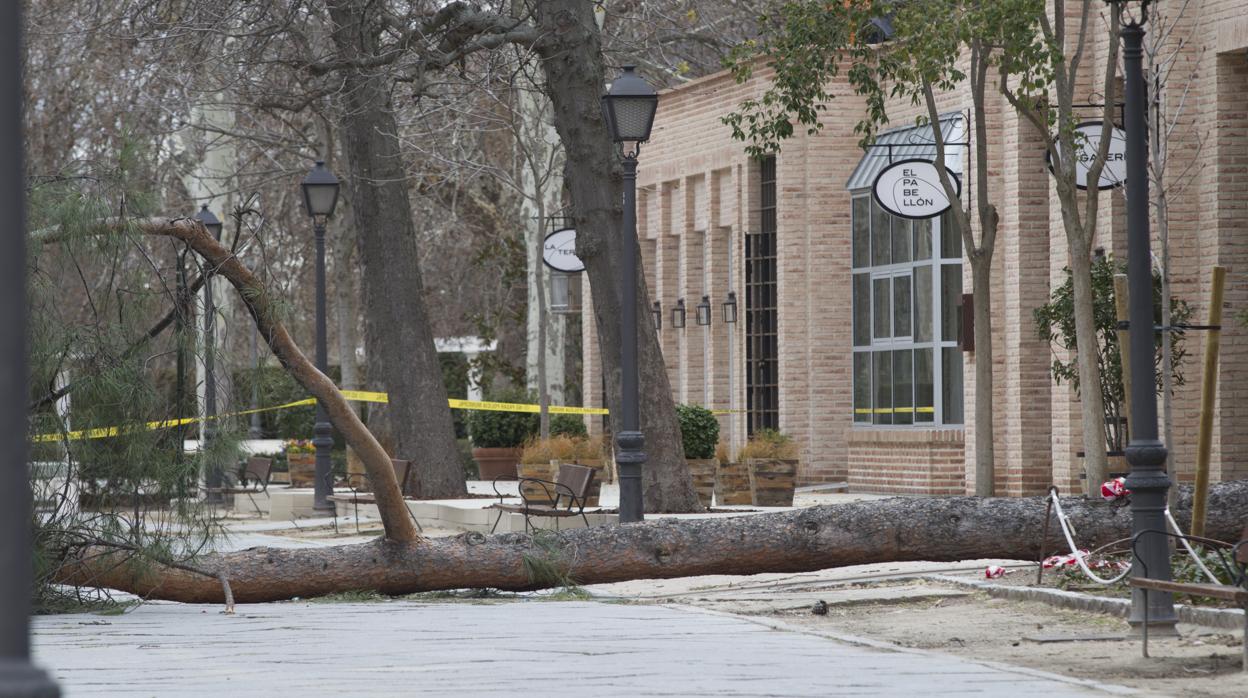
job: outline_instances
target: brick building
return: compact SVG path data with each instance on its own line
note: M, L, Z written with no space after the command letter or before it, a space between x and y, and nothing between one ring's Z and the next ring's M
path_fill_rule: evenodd
M711 75L662 93L652 140L639 157L638 230L649 291L662 313L661 344L676 400L735 412L722 418L722 433L737 447L757 428L779 428L802 446L802 483L848 480L853 491L956 495L973 490L974 352L961 347L959 305L972 286L959 240L943 232L940 218L914 222L890 216L873 203L868 192L874 173L888 163L889 148L859 149L854 129L865 107L845 84L836 84L818 134L797 133L771 158L752 160L719 119L766 88L771 73L762 65L750 81L739 85L727 72ZM989 100L990 193L1001 215L993 272L994 393L997 493L1015 496L1041 493L1052 483L1067 491L1080 489L1082 439L1078 400L1067 385L1056 386L1048 372L1053 354L1035 330L1032 313L1063 278L1068 255L1060 211L1039 135L1002 98ZM1161 99L1177 124L1167 141L1171 274L1175 296L1190 302L1196 323L1207 317L1210 266L1229 266L1226 316L1232 319L1248 301L1248 47L1248 0L1191 2L1162 51L1179 54ZM1215 480L1248 477L1248 333L1230 320L1223 331L1211 474ZM1194 464L1204 336L1192 331L1187 340L1186 384L1175 389L1172 462L1180 480L1190 479ZM931 131L914 127L918 107L890 105L893 128L879 139L893 144L892 157L931 157ZM1125 260L1125 211L1121 189L1103 193L1096 244ZM967 141L970 92L940 94L941 128L951 141ZM1108 46L1098 34L1086 57L1083 103L1096 101ZM601 384L592 320L586 320L584 385ZM947 148L951 168L960 172L978 144ZM724 323L724 303L736 295L738 323ZM698 325L696 308L708 300L710 325ZM686 326L676 328L672 311L684 303ZM1175 2L1153 5L1162 16Z

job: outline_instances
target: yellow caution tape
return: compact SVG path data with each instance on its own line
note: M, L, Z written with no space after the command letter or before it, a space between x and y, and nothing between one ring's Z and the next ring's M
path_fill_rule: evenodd
M64 433L51 433L36 435L32 440L37 443L55 442L63 440L73 440L107 438L138 430L153 430L171 428L206 421L203 417L192 417L148 422L140 426L123 427L117 426L77 430ZM502 411L540 413L540 406L535 404L513 403L448 399L449 407L456 409ZM220 419L299 407L316 405L316 398L308 398L283 404L238 411L215 416L211 419ZM342 390L342 394L346 399L359 402L388 403L388 393L371 391ZM552 405L547 408L550 414L561 414L604 415L609 413L605 408L594 408Z

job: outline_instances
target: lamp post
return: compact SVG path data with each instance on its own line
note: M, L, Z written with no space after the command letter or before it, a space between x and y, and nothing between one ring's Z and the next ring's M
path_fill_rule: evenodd
M220 489L223 483L223 470L218 459L213 456L208 447L214 442L217 431L216 418L215 351L215 308L212 287L212 269L204 269L204 388L205 392L204 411L201 433L200 453L206 458L207 470L206 474L207 502L220 504L224 499ZM222 222L204 204L194 217L216 241L220 242L223 226Z
M1127 183L1128 272L1130 373L1133 386L1151 386L1155 384L1154 352L1155 339L1149 221L1149 188L1147 166L1147 98L1143 67L1143 23L1147 21L1148 0L1139 0L1140 14L1122 26ZM1169 541L1163 533L1168 529L1164 515L1170 481L1166 472L1167 448L1158 438L1156 394L1152 389L1135 390L1131 404L1130 437L1125 456L1131 469L1125 484L1131 492L1132 529L1135 536L1147 531L1159 532L1141 537L1133 560L1132 576L1167 580L1171 578ZM1135 627L1142 627L1146 617L1150 629L1173 630L1177 621L1171 593L1154 591L1147 594L1147 611L1143 589L1133 589L1133 601L1129 622ZM1108 0L1125 9L1128 0Z
M315 363L318 370L327 374L325 238L325 225L335 208L340 186L338 179L326 168L323 161L317 161L314 167L301 183L306 210L314 225L316 249L316 338ZM332 429L324 404L317 400L313 443L315 450L314 511L328 511L334 507L327 497L331 494L331 465L330 452L333 444Z
M643 434L640 430L639 403L639 380L637 358L637 249L635 197L637 158L641 144L649 139L657 106L657 93L628 65L612 83L607 93L601 99L604 116L613 142L631 144L623 147L623 171L624 199L622 229L621 286L621 418L617 435L616 459L620 481L619 521L623 523L640 522L643 518L641 471L646 459Z
M6 330L0 334L0 518L0 642L0 696L58 697L57 685L30 662L29 617L33 568L31 550L31 499L28 479L27 416L28 385L26 275L24 196L27 184L24 172L22 130L21 15L23 3L0 3L0 150L7 154L0 166L0 230L5 252L0 257L0 324Z

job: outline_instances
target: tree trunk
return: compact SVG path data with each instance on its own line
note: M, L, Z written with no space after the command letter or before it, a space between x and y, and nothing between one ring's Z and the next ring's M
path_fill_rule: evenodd
M702 510L685 459L669 380L653 324L648 321L648 294L642 265L638 265L638 298L621 300L617 261L624 254L641 254L639 249L623 250L619 233L622 217L622 169L601 114L599 99L605 83L600 36L595 23L592 4L576 0L550 0L536 5L535 15L543 40L535 47L541 56L548 94L554 106L555 123L566 152L565 179L572 196L577 232L577 255L584 261L591 288L603 373L606 380L608 409L620 415L620 318L622 302L634 302L638 319L638 352L641 424L648 458L643 470L643 499L646 512L689 512ZM618 419L612 421L613 430L619 427ZM586 386L587 393L597 386Z
M1082 404L1082 422L1085 459L1085 493L1091 497L1099 496L1100 486L1107 478L1108 470L1105 433L1104 404L1100 387L1100 373L1098 361L1098 341L1093 313L1093 294L1090 272L1090 261L1083 245L1070 245L1076 327L1077 356L1080 382L1079 396Z
M139 221L138 226L147 234L168 236L184 241L219 275L226 278L236 289L256 324L258 330L282 365L294 379L325 406L332 424L359 455L371 480L387 538L394 541L405 542L420 540L403 501L389 456L360 420L336 386L308 360L279 321L271 296L255 276L243 266L234 253L212 238L202 226L185 218L172 222L157 220ZM124 222L110 222L103 227L119 230Z
M349 168L348 183L362 264L368 356L377 370L369 379L375 387L389 392L391 400L385 409L395 458L418 458L409 486L412 494L422 498L444 498L462 495L466 490L440 365L427 316L408 191L396 121L385 74L348 67L341 72L344 82L341 97L344 115L340 126ZM333 43L345 60L365 61L378 51L379 7L356 0L329 2Z
M990 286L991 266L991 250L982 256L971 259L974 301L975 381L975 495L983 497L993 496L995 489L994 465L995 461L994 442L993 354L991 328L991 305L992 291Z
M194 562L206 575L127 559L124 553L91 548L61 567L57 582L121 589L148 598L198 603L221 603L224 597L218 574L225 574L238 602L263 602L359 590L396 594L462 588L525 590L575 583L586 584L717 574L743 575L774 572L803 572L844 566L899 561L953 561L982 558L1035 559L1039 556L1045 507L1043 498L902 498L817 507L773 514L714 519L655 522L569 530L543 538L540 545L528 534L483 535L474 533L408 544L384 540L330 548L296 549L254 548L236 553L205 555ZM1098 499L1072 498L1062 502L1083 547L1094 548L1131 536L1130 509ZM1208 536L1223 540L1237 540L1248 512L1248 480L1219 484L1211 491ZM1190 518L1191 488L1185 488L1176 515L1181 522ZM1051 530L1044 552L1061 552L1060 534Z

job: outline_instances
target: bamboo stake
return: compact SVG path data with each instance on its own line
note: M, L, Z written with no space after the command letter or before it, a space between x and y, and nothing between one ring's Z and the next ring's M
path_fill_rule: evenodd
M1120 420L1124 416L1129 415L1132 396L1132 388L1130 372L1129 330L1122 328L1122 324L1128 321L1128 282L1126 274L1114 274L1114 297L1116 318L1120 324L1117 334L1118 344L1120 355L1120 368L1124 399L1119 415ZM1121 421L1118 428L1121 429ZM1125 445L1125 434L1123 441Z
M1204 536L1213 422L1217 382L1220 329L1209 329L1205 346L1195 481L1193 500L1191 531L1194 536ZM1208 313L1208 324L1216 328L1221 325L1223 298L1226 270L1224 266L1214 266L1212 270L1210 306Z

